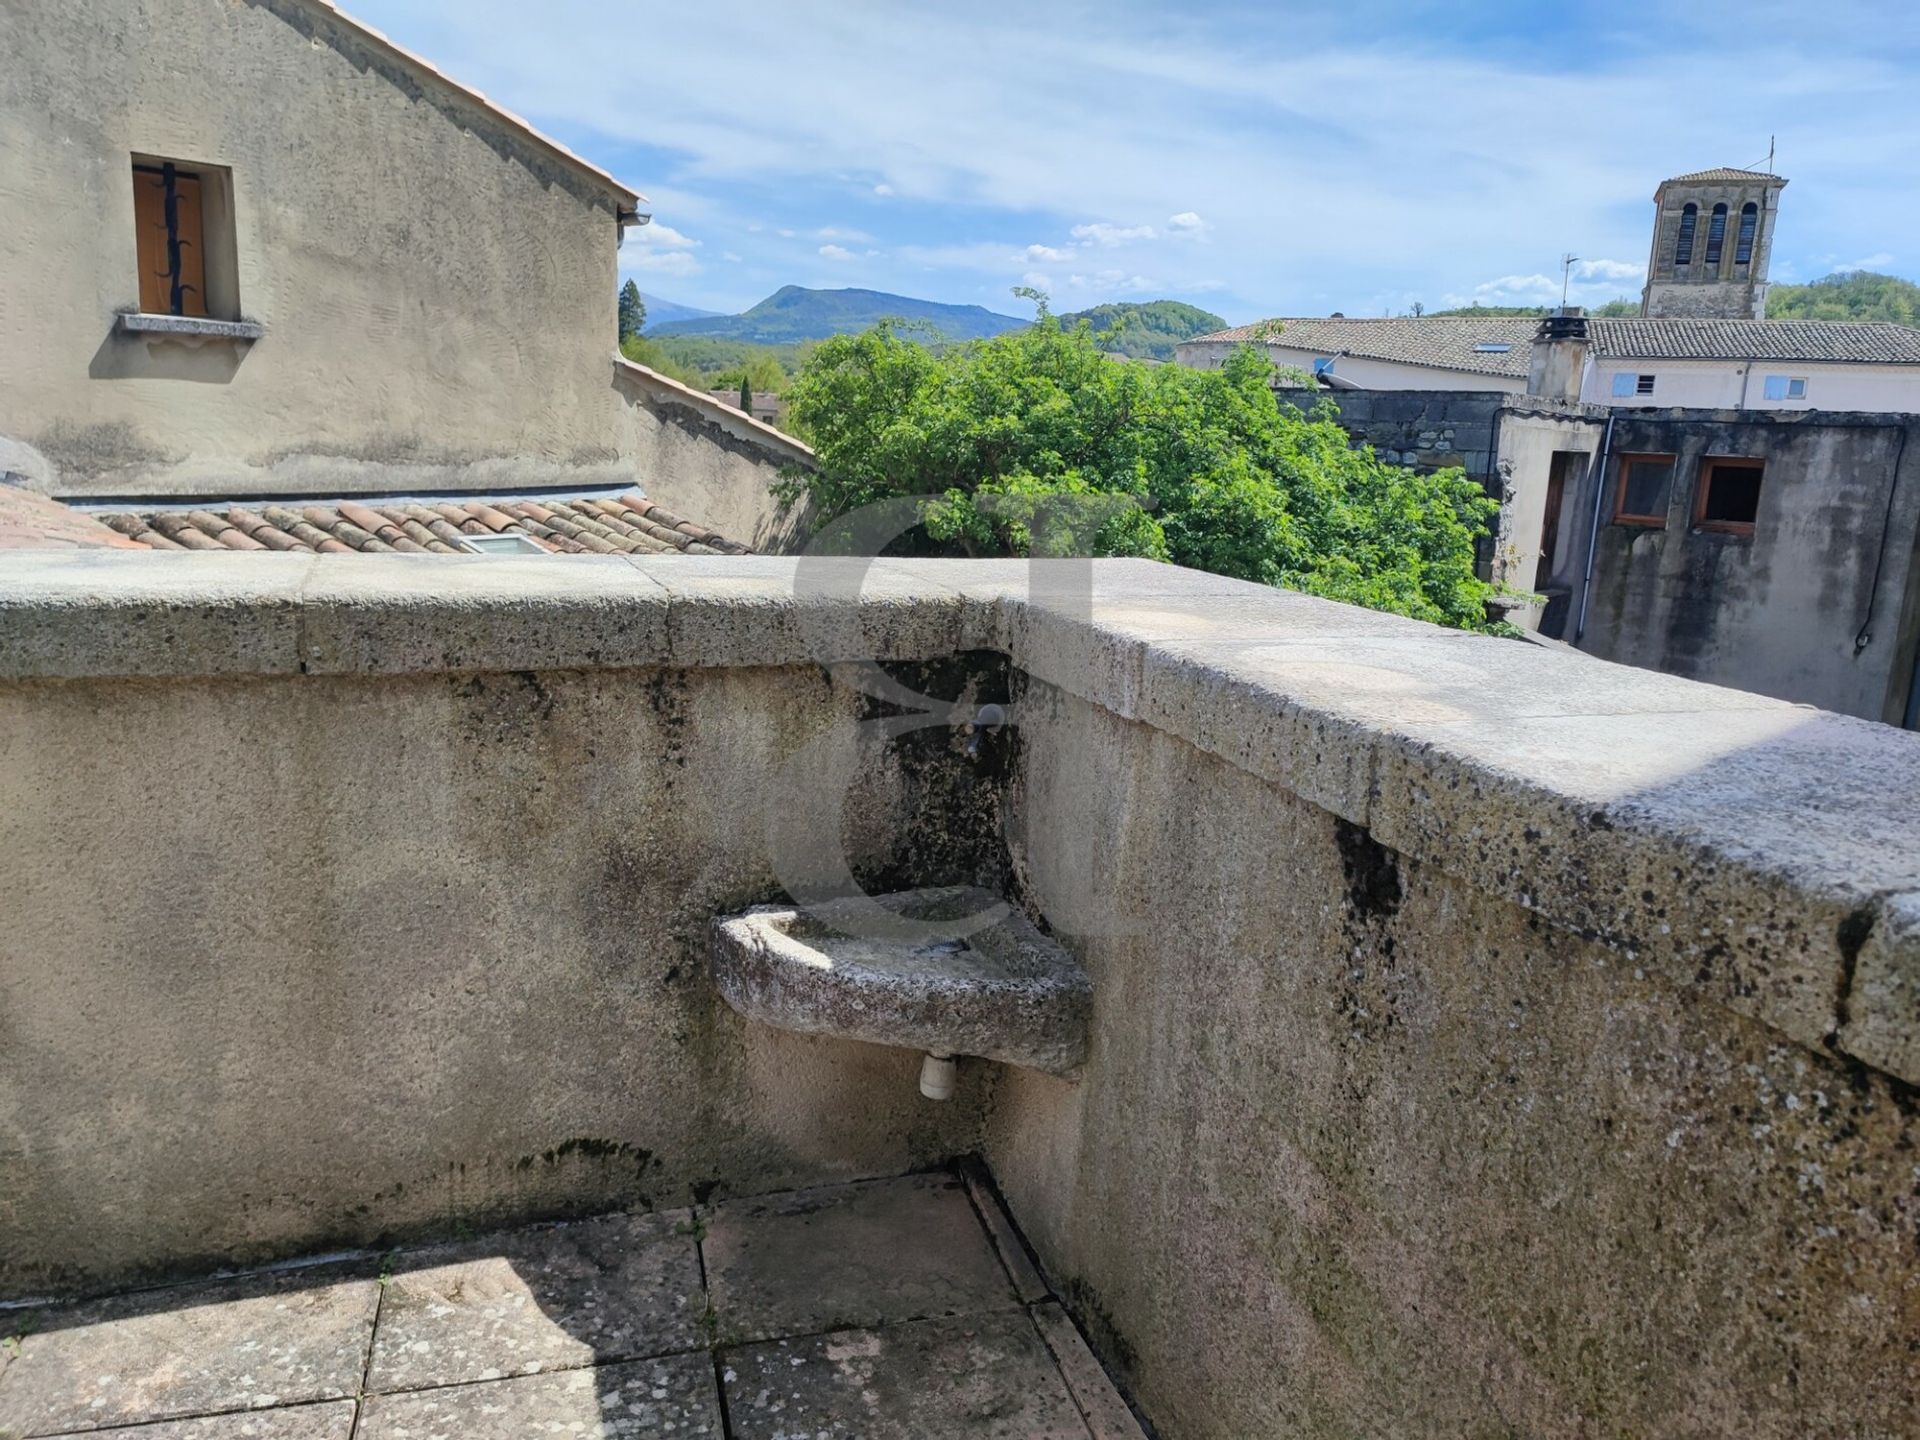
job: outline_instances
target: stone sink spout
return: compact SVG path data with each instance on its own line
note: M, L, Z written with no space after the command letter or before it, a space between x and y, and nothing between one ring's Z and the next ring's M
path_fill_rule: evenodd
M805 907L769 905L714 920L711 967L720 992L732 1008L749 1019L793 1031L925 1051L920 1090L930 1099L946 1100L955 1085L954 1056L975 1056L1062 1075L1085 1063L1091 982L1076 961L997 896L976 887L945 887L833 900Z

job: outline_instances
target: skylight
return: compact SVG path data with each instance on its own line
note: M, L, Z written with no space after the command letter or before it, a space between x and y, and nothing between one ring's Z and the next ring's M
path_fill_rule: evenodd
M1473 348L1475 353L1494 354L1504 354L1510 352L1513 347L1510 342L1488 341L1483 341L1476 344Z

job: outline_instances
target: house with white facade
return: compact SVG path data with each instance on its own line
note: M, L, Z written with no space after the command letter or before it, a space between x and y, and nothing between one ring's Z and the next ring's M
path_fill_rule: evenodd
M1587 346L1578 399L1595 405L1767 410L1827 410L1920 413L1920 330L1887 322L1774 321L1702 318L1595 318L1586 320ZM1419 317L1375 319L1283 318L1225 330L1181 344L1178 363L1215 369L1243 344L1261 345L1276 365L1312 374L1322 386L1338 390L1489 391L1528 394L1532 341L1540 322L1532 317Z
M1920 330L1886 322L1772 321L1765 319L1768 259L1782 178L1761 172L1715 169L1667 179L1657 190L1653 246L1639 318L1590 318L1577 398L1588 405L1920 414ZM1529 374L1537 320L1532 317L1415 316L1353 319L1337 316L1273 318L1195 338L1177 347L1179 364L1214 369L1243 344L1261 346L1278 366L1311 374L1322 387L1341 390L1539 393Z

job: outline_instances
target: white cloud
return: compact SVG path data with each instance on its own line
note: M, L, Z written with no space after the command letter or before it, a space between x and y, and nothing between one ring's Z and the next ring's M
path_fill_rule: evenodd
M741 263L743 258L740 254L732 251L724 251L721 258L725 261L731 263Z
M1050 263L1062 263L1070 260L1072 254L1067 250L1040 244L1030 244L1024 252L1024 258L1029 261L1036 261Z
M1855 260L1839 262L1835 268L1841 271L1854 271L1858 270L1879 271L1893 264L1897 258L1892 254L1881 250Z
M858 258L853 252L839 245L830 243L819 247L818 253L821 257L838 262L847 262Z
M1203 217L1210 243L1161 246L1150 267L1178 293L1230 274L1232 309L1248 314L1354 312L1370 293L1436 297L1486 277L1557 276L1559 253L1644 254L1658 178L1714 164L1753 162L1756 117L1781 116L1784 192L1774 269L1812 274L1815 255L1863 256L1920 227L1920 187L1891 183L1920 151L1920 112L1911 103L1910 19L1889 20L1885 1L1832 0L1820 27L1791 24L1780 0L1714 0L1668 11L1631 5L1548 64L1534 38L1421 13L1389 25L1382 0L1273 20L1200 8L975 5L906 11L878 0L842 0L831 7L710 7L675 15L672 64L649 71L647 105L634 105L627 56L644 51L658 22L648 6L565 0L534 8L501 1L360 0L367 18L450 71L618 169L642 153L664 173L624 173L665 207L663 184L730 200L737 223L817 225L808 200L890 195L955 206L997 242L964 283L1064 267L1026 258L1013 233L1063 233L1084 216L1170 216L1153 226L1098 221L1072 240L1102 250L1194 233L1180 218ZM1567 148L1561 129L1514 120L1543 113L1602 116L1607 144ZM1741 105L1699 108L1699 94L1736 94ZM1071 164L1035 136L1071 141ZM1446 124L1434 124L1433 95L1446 95ZM701 234L718 239L717 218L699 215ZM905 270L908 246L886 247Z
M1186 211L1168 217L1167 225L1171 234L1182 238L1203 239L1213 227L1197 213L1192 211Z
M1637 283L1643 281L1645 276L1645 264L1603 259L1578 261L1572 270L1576 279L1622 281L1629 280Z
M1536 272L1503 276L1477 284L1471 292L1442 295L1444 306L1485 305L1522 306L1557 305L1562 297L1562 276ZM1570 303L1585 305L1604 303L1640 286L1645 272L1643 265L1621 261L1600 259L1575 262L1566 295Z
M1136 241L1156 239L1157 231L1151 225L1121 226L1105 222L1093 222L1074 226L1070 232L1074 238L1081 241L1084 245L1111 248Z
M629 229L619 254L619 267L622 271L685 278L700 274L703 268L692 252L701 246L699 241L672 227L656 221L646 225Z
M643 247L662 249L691 249L699 247L700 242L672 227L655 221L646 225L629 229L627 235L628 241L636 241Z
M868 233L857 229L843 227L827 226L815 231L817 238L826 241L870 242L874 237Z
M697 258L686 250L658 250L639 249L630 251L623 250L620 259L620 271L685 278L700 274L703 268Z

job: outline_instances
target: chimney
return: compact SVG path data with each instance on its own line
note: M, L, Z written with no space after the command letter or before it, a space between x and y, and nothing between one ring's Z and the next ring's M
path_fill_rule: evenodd
M1578 307L1564 307L1542 319L1533 340L1527 392L1531 395L1561 401L1577 401L1580 397L1588 339L1586 314Z

